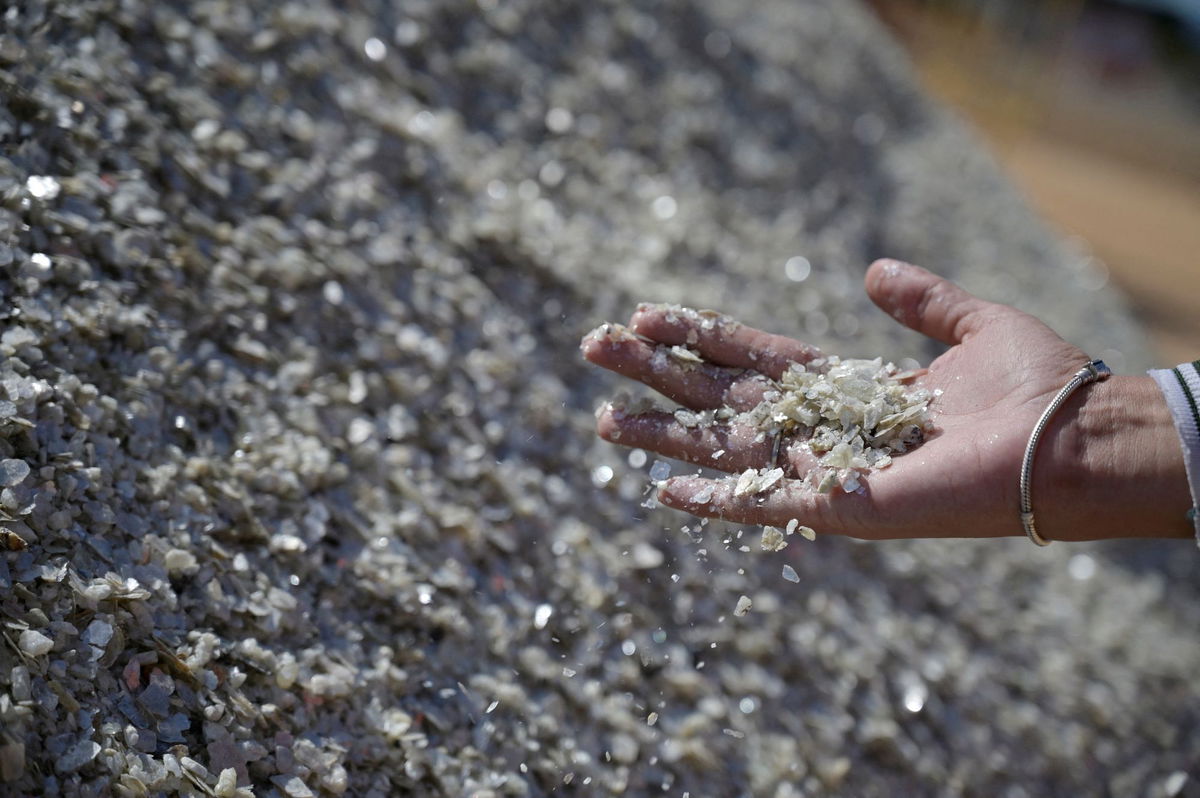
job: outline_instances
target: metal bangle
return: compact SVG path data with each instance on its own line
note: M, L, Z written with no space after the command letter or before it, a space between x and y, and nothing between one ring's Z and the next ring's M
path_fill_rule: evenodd
M1051 417L1080 386L1103 380L1111 376L1112 372L1101 360L1095 359L1085 364L1058 393L1050 403L1035 425L1025 449L1020 476L1020 517L1025 533L1032 542L1039 546L1047 546L1051 542L1040 535L1035 528L1031 494L1032 468L1038 442Z

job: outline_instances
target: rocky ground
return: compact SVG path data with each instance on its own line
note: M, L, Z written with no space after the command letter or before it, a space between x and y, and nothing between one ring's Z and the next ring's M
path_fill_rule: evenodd
M843 354L928 358L936 351L870 308L858 285L867 261L881 253L911 259L1041 315L1069 338L1127 371L1148 366L1143 336L1083 257L1045 231L966 132L922 99L900 54L862 8L843 2L428 0L267 3L31 0L0 11L0 541L12 549L0 557L0 792L17 795L489 795L892 796L1177 795L1200 746L1198 552L1190 544L1032 547L1024 540L863 544L828 536L763 553L756 532L642 507L651 459L594 440L591 410L617 383L577 359L578 336L643 299L716 307Z

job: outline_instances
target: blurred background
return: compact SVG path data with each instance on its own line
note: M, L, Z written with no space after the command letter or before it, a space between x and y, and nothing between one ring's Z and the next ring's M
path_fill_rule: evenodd
M1075 238L1098 259L1098 273L1122 289L1147 326L1164 364L1200 358L1200 0L1024 0L1002 3L979 0L872 0L871 5L910 53L926 87L977 127L1013 180L1053 225Z

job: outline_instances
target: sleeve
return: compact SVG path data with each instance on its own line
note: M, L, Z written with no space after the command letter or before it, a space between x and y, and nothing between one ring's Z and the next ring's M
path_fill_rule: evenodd
M1188 515L1196 529L1197 540L1200 544L1200 515L1196 512L1200 504L1200 403L1200 360L1167 369L1155 369L1148 372L1162 390L1172 415L1182 446L1193 506Z

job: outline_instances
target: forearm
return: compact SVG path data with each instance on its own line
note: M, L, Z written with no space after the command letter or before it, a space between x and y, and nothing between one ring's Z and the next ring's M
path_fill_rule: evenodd
M1195 529L1185 515L1192 503L1181 447L1170 411L1159 388L1151 378L1120 376L1084 387L1059 412L1044 460L1040 453L1034 469L1034 502L1039 528L1049 539L1078 540L1124 537L1191 537Z

